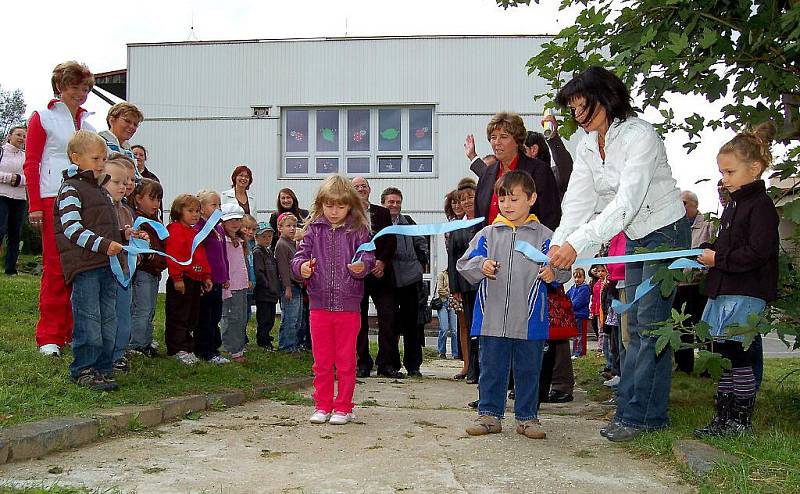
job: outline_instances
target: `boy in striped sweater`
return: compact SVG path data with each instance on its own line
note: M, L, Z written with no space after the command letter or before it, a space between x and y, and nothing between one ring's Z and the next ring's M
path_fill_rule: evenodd
M63 180L54 206L56 240L66 282L72 288L71 299L74 322L72 347L74 359L69 368L71 378L79 385L98 391L110 391L118 388L111 375L111 352L103 349L113 349L116 335L116 281L110 268L109 257L119 254L123 249L121 231L111 199L102 186L109 178L105 172L106 146L102 138L90 131L78 130L70 140L67 147L67 154L71 164L63 173Z

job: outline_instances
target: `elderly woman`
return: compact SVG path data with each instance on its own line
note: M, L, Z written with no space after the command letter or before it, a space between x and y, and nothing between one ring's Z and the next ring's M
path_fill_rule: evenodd
M121 154L129 158L135 163L136 159L131 147L129 141L137 131L139 125L144 119L142 112L133 104L126 102L114 104L108 111L106 120L109 130L98 133L106 141L109 156L115 153ZM136 170L137 183L141 177L140 173Z
M525 154L525 144L527 132L520 116L513 113L497 113L487 126L487 137L498 161L482 171L478 183L474 203L476 217L486 217L486 224L491 224L499 213L498 199L494 189L494 184L504 173L514 170L524 171L531 175L536 185L537 201L531 208L531 213L536 215L540 222L552 230L558 226L561 216L559 190L553 172L548 164L539 159L530 157Z
M255 196L248 190L253 182L252 172L246 165L239 165L234 170L231 176L232 188L221 193L221 201L222 205L230 203L239 205L247 214L255 216L257 211L255 203Z
M26 140L26 153L24 170L29 202L29 219L33 227L42 230L43 265L39 304L40 317L36 327L36 340L41 352L50 355L60 355L60 349L71 340L73 322L69 289L66 285L55 240L53 220L54 202L61 183L62 173L69 165L66 149L69 140L77 129L95 130L86 120L89 114L81 105L85 102L94 83L93 75L86 66L73 60L56 66L53 71L51 83L56 99L51 100L45 107L34 112L30 118Z
M652 249L664 245L676 250L689 247L690 234L680 194L667 159L664 143L649 123L635 117L628 89L616 75L600 67L591 67L575 77L558 92L556 102L561 106L570 108L577 122L587 134L577 148L573 172L564 199L564 214L560 226L555 232L548 255L555 268L568 268L574 263L578 252L586 252L608 241L622 230L626 236L626 253L632 253L638 248ZM618 407L613 421L601 431L610 441L629 441L643 432L668 427L667 413L672 371L672 352L668 347L660 355L655 352L656 338L645 333L653 324L667 319L670 315L673 296L663 297L660 290L652 290L638 301L627 313L630 335L618 390ZM665 263L626 263L624 284L628 300L633 300L636 288Z
M7 141L0 149L0 252L2 248L3 238L8 234L8 246L4 262L5 274L10 275L17 274L16 266L18 257L22 222L24 218L27 204L25 187L26 183L23 171L23 166L25 158L24 147L26 132L25 126L12 126L7 136Z

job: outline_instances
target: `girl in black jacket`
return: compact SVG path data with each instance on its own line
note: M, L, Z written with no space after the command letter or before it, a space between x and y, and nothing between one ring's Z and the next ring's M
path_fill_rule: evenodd
M724 188L730 192L732 198L722 213L719 235L715 242L701 245L704 250L698 260L710 268L705 286L706 294L709 298L701 319L710 325L711 335L718 339L715 349L731 362L731 369L723 371L715 397L716 415L710 424L694 431L696 436L752 433L751 421L757 388L753 371L753 352L743 349L743 336L731 336L726 328L732 324L746 325L751 314L762 314L766 304L777 297L779 236L778 231L779 217L760 177L772 161L770 145L775 135L775 128L770 122L760 125L753 131L741 132L719 150L717 160Z

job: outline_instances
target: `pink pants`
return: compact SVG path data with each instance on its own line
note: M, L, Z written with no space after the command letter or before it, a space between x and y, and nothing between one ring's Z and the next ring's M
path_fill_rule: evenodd
M313 379L314 391L313 398L317 409L327 413L333 411L350 414L353 408L353 397L356 380L356 341L360 328L360 312L334 312L323 310L310 310L310 326L312 342L314 381ZM338 393L334 401L334 366L338 383Z

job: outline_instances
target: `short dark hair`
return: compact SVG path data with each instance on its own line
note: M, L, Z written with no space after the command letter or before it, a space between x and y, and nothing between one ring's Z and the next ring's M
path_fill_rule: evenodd
M551 157L550 152L543 134L533 131L529 131L528 130L524 145L529 148L537 144L538 150L536 158L540 159L549 165L551 165Z
M606 69L598 66L592 66L577 75L560 89L555 98L555 102L563 108L567 108L572 100L581 96L585 99L587 119L591 119L594 115L597 105L600 104L606 112L609 125L616 119L624 120L636 114L631 104L631 96L628 89L619 77Z
M503 174L496 182L494 188L498 197L503 197L511 194L512 189L518 186L520 186L529 199L536 191L535 183L532 177L527 172L515 170Z
M398 188L392 187L387 187L381 194L381 204L383 204L385 200L385 197L389 195L399 195L402 201L403 197L402 193Z
M250 168L244 165L238 165L234 170L231 176L232 185L235 189L236 183L236 178L239 174L243 173L247 173L249 179L249 183L245 190L249 189L253 182L253 177L252 172Z

